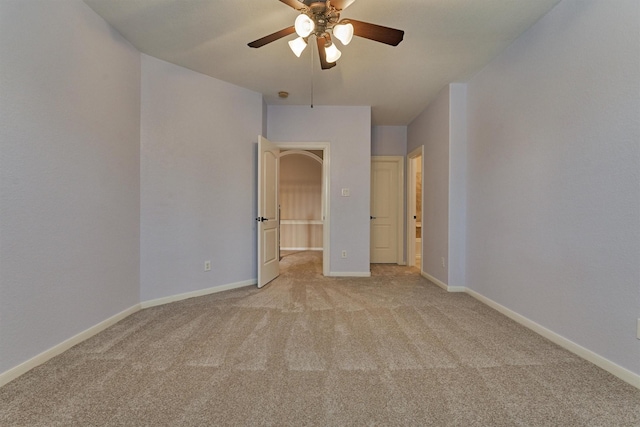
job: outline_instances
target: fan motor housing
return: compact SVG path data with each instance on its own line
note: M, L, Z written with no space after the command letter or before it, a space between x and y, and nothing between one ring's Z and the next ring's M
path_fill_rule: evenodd
M326 3L322 2L316 2L311 4L309 8L314 15L324 15L325 11L327 10Z

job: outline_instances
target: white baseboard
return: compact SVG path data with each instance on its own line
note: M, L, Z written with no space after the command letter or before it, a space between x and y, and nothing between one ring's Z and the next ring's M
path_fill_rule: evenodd
M129 308L85 330L66 340L22 363L0 374L0 387L1 387L32 369L46 362L52 358L62 353L77 344L95 335L141 309L140 303Z
M254 278L247 281L239 282L147 301L135 305L97 324L26 361L0 374L0 387L83 341L91 337L141 309L160 305L195 297L253 285L257 282ZM640 375L636 374L548 329L469 288L463 287L451 287L425 272L421 272L422 276L449 292L465 292L476 299L544 337L612 374L640 390ZM371 277L371 272L329 272L330 277Z
M223 285L197 291L185 293L143 302L135 305L97 324L26 361L0 374L0 387L6 384L32 369L44 363L79 343L95 335L141 309L160 305L185 299L238 288L257 284L256 278L251 280Z
M640 375L626 369L592 351L585 348L562 336L525 317L502 305L468 288L464 288L466 293L483 303L542 336L557 344L571 352L605 370L635 387L640 389Z
M200 290L174 295L151 300L145 301L140 303L141 308L147 308L183 300L185 299L202 296L219 292L240 288L257 284L257 279L250 279L250 280L228 284L222 285Z
M432 282L441 288L449 292L465 292L467 288L466 287L456 286L449 286L443 282L431 275L423 271L421 271L421 276Z
M432 282L441 288L448 291L448 285L438 279L423 271L421 271L421 276Z
M371 277L371 272L329 272L329 276L332 277Z
M460 286L450 286L422 270L421 275L441 288L449 292L464 292L522 325L582 358L590 362L612 374L635 387L640 389L640 375L626 369L592 351L585 348L554 332L500 304L466 287Z

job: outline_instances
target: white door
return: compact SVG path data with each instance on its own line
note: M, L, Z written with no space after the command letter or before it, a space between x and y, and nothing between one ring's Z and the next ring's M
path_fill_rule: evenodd
M399 166L397 160L390 161L373 158L371 172L371 232L370 263L398 263L398 223L399 219L398 204L398 184Z
M258 287L264 286L279 275L279 220L278 197L279 157L279 148L263 137L259 135L258 144L258 214L256 219L258 223L257 231L258 235Z

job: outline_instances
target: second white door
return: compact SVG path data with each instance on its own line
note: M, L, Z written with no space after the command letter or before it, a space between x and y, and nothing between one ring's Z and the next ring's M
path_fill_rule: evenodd
M370 263L399 263L398 237L398 229L400 214L398 206L400 169L402 162L395 158L372 158L371 173L371 230Z

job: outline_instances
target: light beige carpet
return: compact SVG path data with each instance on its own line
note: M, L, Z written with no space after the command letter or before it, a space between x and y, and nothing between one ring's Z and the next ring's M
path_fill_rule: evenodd
M313 425L324 426L363 425L468 426L640 426L640 391L528 330L464 294L449 294L422 278L415 268L372 265L372 278L325 278L321 276L320 253L305 252L283 257L283 275L261 290L251 287L206 296L141 311L0 388L0 426L102 426Z

